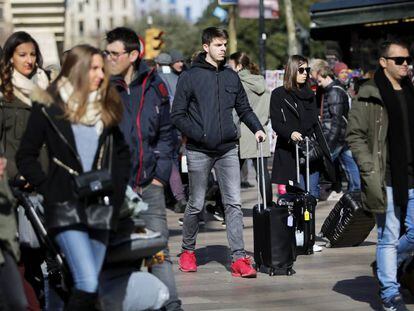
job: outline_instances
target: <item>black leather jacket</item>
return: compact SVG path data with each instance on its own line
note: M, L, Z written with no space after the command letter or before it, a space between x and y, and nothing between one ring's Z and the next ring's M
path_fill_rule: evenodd
M341 85L339 81L333 81L330 85L325 88L323 96L323 104L322 125L323 133L327 142L331 152L333 152L336 148L345 144L345 136L347 125L347 121L349 109L349 98L345 90Z

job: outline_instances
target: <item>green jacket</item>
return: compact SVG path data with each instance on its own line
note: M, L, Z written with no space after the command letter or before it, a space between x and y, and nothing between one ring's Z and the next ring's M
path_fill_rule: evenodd
M20 141L25 131L28 120L31 113L32 107L26 104L19 99L15 97L12 102L8 102L3 98L0 99L0 140L1 147L7 160L7 174L10 180L14 180L18 174L18 172L15 161L15 155L20 144ZM47 170L47 154L45 148L43 148L40 157L40 161L44 169Z
M374 213L385 213L387 204L385 175L386 171L387 149L388 115L385 108L380 94L375 82L371 79L361 87L357 96L354 100L349 114L346 140L359 167L360 171L361 179L362 201L365 209Z
M265 125L269 120L270 110L270 93L266 88L266 84L263 76L250 74L249 70L240 70L239 76L248 98L249 103L254 112L262 125L266 129ZM243 122L240 127L241 129L241 136L239 141L240 147L240 159L257 158L257 148L255 136ZM263 146L263 153L264 157L270 157L270 146L267 139Z
M17 229L15 211L15 201L12 195L9 187L7 182L7 177L4 177L0 182L0 265L4 263L3 251L8 251L15 259L17 262L19 259L19 246L17 236Z

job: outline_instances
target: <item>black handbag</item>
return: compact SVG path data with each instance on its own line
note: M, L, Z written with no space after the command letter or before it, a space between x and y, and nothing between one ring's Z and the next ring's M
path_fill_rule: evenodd
M66 169L73 177L75 191L79 199L90 198L112 194L113 186L111 174L113 146L113 135L108 135L105 145L102 145L100 150L97 165L97 169L80 174L76 171L66 165L56 158L54 156L53 161L60 166ZM109 159L107 168L102 168L104 157L104 153Z
M308 150L309 156L309 162L313 162L322 159L324 155L323 151L321 147L316 139L315 134L312 134L309 138ZM302 153L306 153L306 145L305 140L301 140L298 144L302 151Z

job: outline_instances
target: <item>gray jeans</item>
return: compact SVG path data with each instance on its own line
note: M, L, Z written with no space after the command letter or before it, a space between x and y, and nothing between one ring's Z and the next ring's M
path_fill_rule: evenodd
M226 225L227 236L233 259L236 260L245 256L243 236L243 215L241 209L240 180L240 169L238 153L238 147L237 147L220 156L213 156L200 152L191 150L187 150L187 160L189 176L189 198L183 221L183 241L182 246L183 250L195 251L196 239L199 228L198 215L203 209L205 201L205 197L210 171L214 167L222 197L222 201L225 209Z
M148 203L149 207L147 211L142 211L140 215L145 221L147 228L153 231L159 232L168 239L169 233L167 223L165 198L164 193L164 187L151 184L143 188L142 197L145 202ZM163 251L165 256L165 261L161 264L152 265L151 272L154 275L166 285L169 291L170 298L164 306L166 311L175 311L182 310L181 306L181 302L178 297L171 260L170 257L169 250L168 248Z

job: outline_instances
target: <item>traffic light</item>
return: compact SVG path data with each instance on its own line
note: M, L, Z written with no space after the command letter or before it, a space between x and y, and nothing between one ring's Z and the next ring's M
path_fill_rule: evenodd
M157 28L150 28L146 30L145 37L145 58L148 59L153 59L160 54L161 50L163 46L164 42L162 39L162 37L164 33L161 29Z

